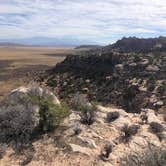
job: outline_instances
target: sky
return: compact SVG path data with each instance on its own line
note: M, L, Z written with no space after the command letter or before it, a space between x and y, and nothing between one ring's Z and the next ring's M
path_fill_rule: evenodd
M70 40L75 39L85 41L90 41L95 43L106 44L114 42L119 39L125 36L127 37L132 36L149 38L148 37L166 36L166 0L0 0L0 39L16 39L36 37L44 37Z

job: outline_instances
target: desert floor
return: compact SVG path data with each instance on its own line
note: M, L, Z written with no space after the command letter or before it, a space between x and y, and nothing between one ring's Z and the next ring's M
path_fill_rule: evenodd
M41 72L50 68L63 60L67 55L75 53L73 48L65 48L45 47L0 47L0 96L0 100L2 99L13 89L26 84L35 76L40 72Z

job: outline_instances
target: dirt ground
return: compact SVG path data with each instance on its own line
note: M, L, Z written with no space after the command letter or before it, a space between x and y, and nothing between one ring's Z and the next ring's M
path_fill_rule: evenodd
M11 90L20 86L28 84L35 76L41 72L50 68L63 60L68 54L73 54L75 49L71 48L65 48L45 47L0 47L0 96L0 100L2 100Z

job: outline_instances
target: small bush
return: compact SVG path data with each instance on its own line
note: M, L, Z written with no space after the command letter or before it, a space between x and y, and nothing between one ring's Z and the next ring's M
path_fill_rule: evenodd
M164 131L164 129L162 125L157 122L151 122L150 124L150 128L153 133L160 133Z
M134 55L133 53L134 61L135 63L139 62L141 60L140 55L135 53Z
M107 112L107 117L106 118L107 122L112 122L119 118L120 115L119 112L109 112L108 114Z
M7 146L4 144L0 144L0 160L2 158L5 153Z
M96 110L95 106L82 106L81 108L80 106L81 116L81 123L88 125L90 125L94 123L95 119L95 110Z
M108 143L104 146L104 147L102 151L101 152L100 156L103 161L105 161L108 157L109 159L109 156L112 151L112 144Z
M122 139L127 142L128 141L130 140L128 139L132 138L130 137L134 135L138 132L139 126L138 125L134 125L128 126L130 125L126 124L122 127L121 131L123 135L122 134Z
M82 130L81 129L78 123L75 123L73 127L73 136L78 135L80 134Z
M87 99L86 95L80 94L78 93L74 95L71 102L72 108L75 108L73 109L80 112L81 119L81 123L88 125L94 124L93 123L95 120L95 114L96 108L95 104L93 104L89 103L88 99Z
M142 123L143 123L147 124L148 120L148 116L146 114L142 114L140 117L142 121Z
M18 146L23 146L30 143L32 138L44 132L50 131L52 130L59 125L59 124L63 119L65 117L70 114L69 113L68 108L66 104L56 105L53 102L53 101L52 97L36 96L31 96L28 94L21 94L17 93L19 94L15 94L9 98L7 103L4 107L0 107L0 143L14 143L14 147L13 148L17 149ZM36 91L36 89L34 89L32 94L40 93L40 91ZM39 110L37 109L35 108L39 108ZM38 107L35 106L37 105Z
M148 91L153 91L154 90L156 81L156 77L154 75L150 75L147 82L147 87Z
M132 153L128 155L128 156L121 160L120 166L165 166L166 164L166 148L163 149L155 147L148 146L145 150L140 153L140 151L138 152Z

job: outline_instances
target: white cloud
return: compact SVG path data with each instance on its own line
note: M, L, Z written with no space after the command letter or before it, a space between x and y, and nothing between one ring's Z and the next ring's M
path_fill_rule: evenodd
M123 36L134 36L132 35L141 36L147 36L166 35L166 0L106 0L105 1L101 0L83 0L85 1L79 0L30 0L26 1L22 0L0 0L0 38L10 38L25 37L38 36L61 37L70 36L82 39L86 39L101 42L110 42L119 38Z

